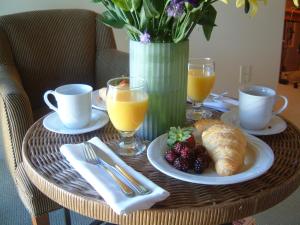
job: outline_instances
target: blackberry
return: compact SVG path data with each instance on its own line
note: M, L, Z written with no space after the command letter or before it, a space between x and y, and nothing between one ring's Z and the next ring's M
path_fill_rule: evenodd
M173 163L177 157L178 157L174 151L171 150L167 152L165 156L165 158L170 164L174 164Z
M176 154L181 155L181 150L185 148L186 146L187 145L183 142L178 142L174 145L173 150L174 150Z
M181 157L177 157L179 158L176 158L173 164L174 167L179 170L186 172L189 168L189 163L187 159Z
M194 162L196 158L196 156L194 150L192 150L194 149L190 150L189 158L188 159L190 168L188 169L193 169L194 167Z
M209 167L210 159L207 154L205 154L201 156L198 156L194 162L194 169L195 173L202 173L205 169Z
M201 174L204 170L205 168L201 159L196 159L194 163L194 169L195 173Z
M195 160L194 165L194 169L195 173L200 174L204 171L204 169L201 163L202 162L200 162L197 160Z
M197 145L195 149L195 154L197 155L201 155L205 153L207 153L207 152L206 148L202 145Z
M186 158L184 159L189 159L191 154L191 150L186 146L182 148L180 152L181 157Z

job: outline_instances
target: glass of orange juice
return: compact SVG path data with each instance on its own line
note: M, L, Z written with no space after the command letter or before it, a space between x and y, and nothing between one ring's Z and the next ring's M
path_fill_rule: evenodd
M108 81L107 86L108 86L106 102L108 114L113 126L117 129L120 134L121 140L117 143L113 144L112 146L117 153L121 155L126 155L128 156L137 155L143 152L146 148L146 146L141 139L134 136L136 132L142 123L148 108L148 96L146 90L146 85L144 80L140 78L136 77L118 77Z
M196 58L189 60L188 69L188 76L187 97L191 100L193 109L187 111L187 118L193 120L198 120L204 118L209 118L212 116L212 112L204 108L203 105L204 100L207 98L211 91L215 82L215 65L214 61L210 58Z

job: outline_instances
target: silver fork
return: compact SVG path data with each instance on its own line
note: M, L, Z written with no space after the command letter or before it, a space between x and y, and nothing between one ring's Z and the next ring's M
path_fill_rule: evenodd
M84 144L84 154L85 160L89 163L100 166L111 176L118 185L125 195L129 197L133 197L135 194L133 190L126 184L121 180L112 172L108 169L106 165L104 164L99 160L98 160L97 156L93 150L86 144Z
M87 142L83 142L90 147L90 150L93 150L94 153L98 159L98 160L101 160L103 164L107 165L108 167L113 169L118 174L124 178L140 195L144 195L148 194L152 192L151 190L147 188L143 185L131 175L121 166L117 164L110 158L101 158L99 159L99 157L96 152L98 146L92 145L94 144ZM105 152L104 156L106 154Z

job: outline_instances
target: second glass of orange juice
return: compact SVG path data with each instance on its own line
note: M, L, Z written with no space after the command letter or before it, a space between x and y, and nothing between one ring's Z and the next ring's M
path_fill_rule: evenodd
M196 58L189 60L188 68L188 79L187 94L188 98L192 101L192 105L193 109L192 110L188 110L187 115L188 119L197 120L203 118L209 118L212 116L212 112L204 108L203 107L203 102L207 97L210 93L212 89L215 82L215 66L214 61L210 58Z
M135 138L134 135L142 123L148 108L148 96L146 90L146 85L143 79L139 78L130 77L120 77L109 80L107 84L108 88L106 102L108 114L113 125L119 132L121 136L121 139L114 150L121 155L136 155L141 153L145 150L146 146L141 140Z

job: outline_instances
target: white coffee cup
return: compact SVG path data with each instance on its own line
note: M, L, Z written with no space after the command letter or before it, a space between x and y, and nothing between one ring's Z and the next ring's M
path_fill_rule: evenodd
M48 107L58 113L60 119L65 126L72 129L82 128L88 125L91 120L91 114L92 110L91 101L91 94L93 89L91 86L83 84L68 84L59 87L54 90L49 90L45 92L44 96L44 100ZM57 107L55 107L49 100L47 95L52 94L57 102Z
M250 86L239 90L239 114L240 124L243 128L251 130L258 130L265 129L268 124L274 115L278 114L285 110L288 104L288 100L286 97L276 94L275 90L267 87L259 86ZM283 106L277 111L273 112L274 105L279 98L283 98L284 102Z

